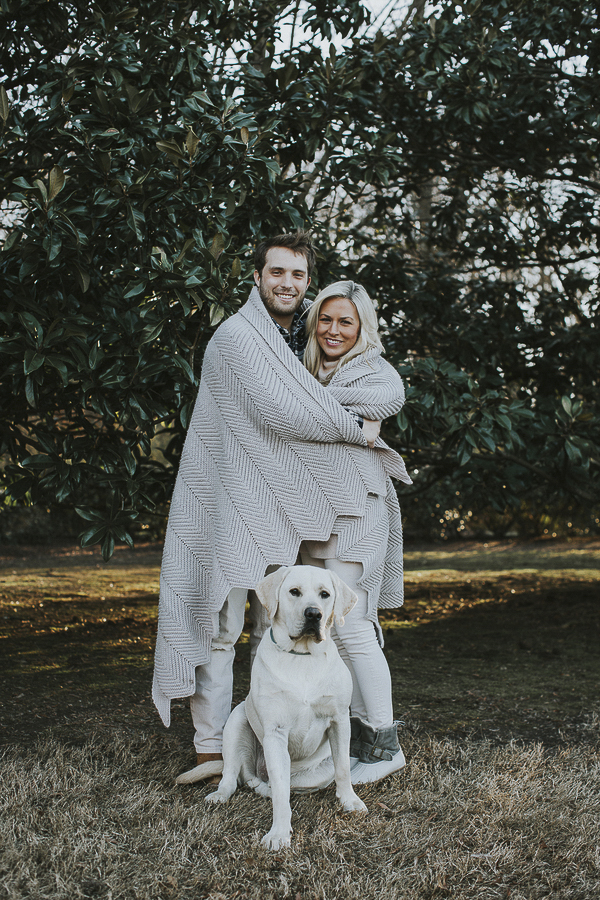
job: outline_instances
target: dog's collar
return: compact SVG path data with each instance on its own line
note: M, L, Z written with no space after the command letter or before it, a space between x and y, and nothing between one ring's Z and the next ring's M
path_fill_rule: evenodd
M297 651L292 649L287 651L280 647L277 643L274 636L272 626L270 632L271 640L281 652L286 652L295 655L311 655L310 651L300 652L302 651Z

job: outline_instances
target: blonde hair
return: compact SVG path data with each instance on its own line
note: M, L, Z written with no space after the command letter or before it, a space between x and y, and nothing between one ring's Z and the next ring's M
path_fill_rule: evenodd
M367 350L373 348L384 351L378 332L378 323L375 304L362 286L352 281L340 281L332 284L320 291L309 310L306 321L306 330L308 338L304 359L304 365L313 376L317 377L322 359L322 352L316 340L317 323L323 303L330 299L344 298L350 300L356 308L360 325L359 335L356 344L341 358L327 379L327 382L340 367Z

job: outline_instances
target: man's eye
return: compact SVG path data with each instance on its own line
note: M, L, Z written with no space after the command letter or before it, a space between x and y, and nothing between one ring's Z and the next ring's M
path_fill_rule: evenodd
M328 591L322 590L320 593L320 597L323 599L325 599L329 598L330 595Z
M301 596L301 593L299 589L295 588L291 589L290 589L289 593L293 596L296 597Z

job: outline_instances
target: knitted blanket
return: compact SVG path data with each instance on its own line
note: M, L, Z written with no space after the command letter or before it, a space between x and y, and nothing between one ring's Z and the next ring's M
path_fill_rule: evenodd
M266 310L255 287L243 308L218 328L206 349L197 400L184 446L170 510L161 571L158 632L155 655L153 699L166 726L170 721L170 700L194 694L196 667L208 662L212 632L212 612L220 610L231 588L254 588L270 565L294 565L301 540L327 540L337 520L352 522L368 514L368 497L389 492L389 474L411 483L401 458L379 439L375 450L368 448L362 431L342 405L349 406L368 419L382 419L399 411L405 399L401 378L376 352L357 358L340 369L326 388L319 384L289 349ZM403 600L383 595L381 605L397 606Z

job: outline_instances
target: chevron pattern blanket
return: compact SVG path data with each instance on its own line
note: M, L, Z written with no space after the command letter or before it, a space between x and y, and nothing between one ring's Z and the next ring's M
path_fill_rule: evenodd
M382 419L399 411L405 399L400 375L374 351L351 361L339 370L326 388L319 384L288 348L266 310L255 287L245 305L217 329L206 350L197 400L183 451L171 505L161 571L158 633L156 642L153 699L166 726L170 721L170 700L195 693L195 667L208 661L212 631L211 612L220 610L231 588L254 588L270 565L294 565L301 540L325 540L337 532L339 557L363 563L365 589L374 595L374 621L378 597L380 606L397 606L402 604L402 542L399 509L390 475L410 484L402 458L378 439L375 450L368 448L361 430L343 406L351 407L368 419Z

